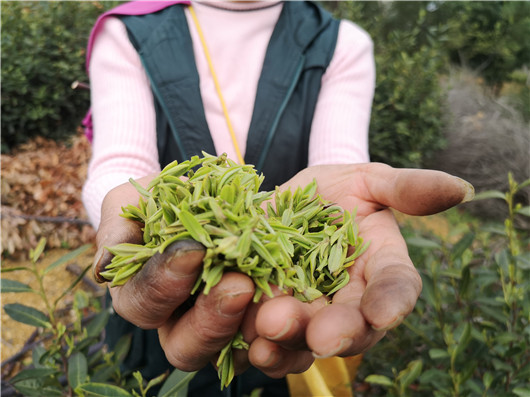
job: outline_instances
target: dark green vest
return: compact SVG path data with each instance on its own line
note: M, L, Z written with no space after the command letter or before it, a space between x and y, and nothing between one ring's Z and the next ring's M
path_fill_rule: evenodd
M314 111L321 85L321 79L333 55L336 43L339 22L319 6L309 2L286 1L269 43L258 87L254 110L248 134L245 158L246 164L252 164L266 176L262 188L269 190L282 183L307 166L309 137ZM127 28L130 40L138 52L150 81L155 100L159 159L161 167L174 160L183 161L204 151L214 155L215 149L206 120L199 85L199 78L194 58L191 38L182 5L174 5L154 13L138 16L119 16ZM133 333L132 350L123 364L124 369L144 368L144 376L149 378L159 374L170 367L159 345L156 331L143 331L117 316L112 316L108 327L107 341L112 347L122 334ZM281 396L285 386L278 381L267 378L254 368L234 380L237 387L236 395L242 395L262 386L268 395ZM190 387L189 396L226 395L227 389L221 394L215 372L208 366L194 378Z
M314 111L321 85L321 79L333 55L336 43L339 22L319 6L310 2L289 1L284 3L282 11L268 46L260 79L245 152L245 162L256 166L257 170L266 176L262 188L269 190L282 183L307 166L309 138ZM199 85L199 78L194 58L191 38L182 5L175 5L154 14L121 17L127 28L130 39L140 56L150 80L156 104L159 159L162 167L175 159L183 161L204 151L214 155L215 150L205 116Z

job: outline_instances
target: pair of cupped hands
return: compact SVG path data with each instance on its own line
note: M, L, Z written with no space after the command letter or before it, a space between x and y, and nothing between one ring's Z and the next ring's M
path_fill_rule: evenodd
M304 303L278 289L274 298L264 298L258 303L252 303L255 288L251 278L235 272L226 273L208 295L200 294L191 308L187 303L190 293L200 272L205 251L202 245L192 240L180 241L150 259L139 273L124 285L110 289L115 311L126 320L144 329L158 329L160 343L170 363L181 370L192 371L200 369L210 362L215 363L220 351L240 329L250 350L234 350L235 373L241 373L251 364L271 377L282 377L287 374L304 372L317 357L350 356L365 352L378 342L387 331L397 326L413 309L422 288L421 279L409 257L406 245L390 207L408 215L428 215L440 212L473 198L473 187L464 180L439 171L412 169L396 169L378 162L354 165L325 165L306 168L281 186L281 190L306 185L315 178L321 197L350 211L356 208L360 237L371 244L350 269L350 282L333 295L331 305L329 297L321 297L310 303ZM125 242L142 243L141 225L119 216L122 206L138 204L139 195L133 186L127 183L110 191L103 201L101 222L96 239L98 249L93 266L96 274L110 262L112 255L103 248ZM155 175L137 180L145 187Z

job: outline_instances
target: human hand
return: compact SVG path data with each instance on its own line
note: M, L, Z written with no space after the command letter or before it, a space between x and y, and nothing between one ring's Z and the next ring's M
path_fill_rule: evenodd
M448 175L431 171L395 170L380 164L315 167L300 173L284 186L304 186L316 177L321 196L348 209L358 208L358 219L362 236L371 243L370 249L359 259L351 272L351 282L346 288L335 295L331 307L323 298L307 304L285 295L256 305L249 305L255 290L252 281L242 274L228 273L207 297L201 294L191 309L186 303L195 280L199 273L204 252L202 246L193 242L180 242L150 260L138 274L125 285L111 289L115 309L122 317L143 328L158 328L162 346L170 362L178 368L189 371L199 369L216 356L241 326L247 342L251 342L250 351L234 351L236 373L245 368L250 362L272 377L306 370L314 359L309 349L320 355L350 355L368 349L382 337L385 329L398 324L401 318L411 311L421 288L421 282L408 257L405 245L390 211L385 209L388 205L404 212L420 215L440 211L459 203L465 195L463 184ZM108 194L103 205L102 221L97 238L98 248L124 242L142 242L140 226L118 216L123 205L137 204L138 195L132 185L124 184ZM102 267L110 261L110 255L103 250L95 265ZM394 299L384 299L377 305L379 297L389 293ZM416 194L421 198L415 202L411 199ZM385 180L391 180L388 186L384 185ZM146 185L150 178L141 181Z
M185 371L198 370L214 359L237 332L248 304L252 300L254 293L254 285L250 278L242 274L232 273L226 274L218 284L210 290L208 295L200 294L192 305L189 300L191 291L200 272L205 251L202 245L192 240L187 240L173 243L163 253L155 255L143 266L142 271L137 274L124 285L110 288L114 309L121 317L143 329L158 329L161 345L169 361L176 367ZM122 209L129 204L138 205L139 195L137 191L129 182L109 191L102 204L101 222L96 237L97 250L93 268L95 278L102 282L106 281L98 275L110 263L112 256L105 248L125 242L139 244L143 242L143 234L139 223L121 217ZM240 371L249 365L245 354L241 365L236 365L236 370ZM136 180L145 187L155 175Z
M370 246L349 270L350 283L334 295L330 306L328 298L322 297L309 304L288 296L277 297L262 304L256 315L254 331L251 327L245 332L255 338L250 346L249 361L271 377L282 377L289 373L301 372L309 368L315 357L350 356L365 352L382 338L386 331L395 327L411 312L421 291L421 280L408 255L406 244L389 207L410 215L428 215L442 211L473 198L473 187L463 180L438 171L406 169L395 169L383 164L372 163L356 165L333 165L312 167L302 171L280 188L304 186L316 178L319 193L324 199L335 203L347 210L357 209L357 222L359 226L359 233Z

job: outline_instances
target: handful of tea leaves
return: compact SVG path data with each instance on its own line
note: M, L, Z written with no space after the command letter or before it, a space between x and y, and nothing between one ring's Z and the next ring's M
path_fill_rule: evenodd
M264 192L259 190L264 177L257 174L252 165L239 165L227 158L226 153L218 157L203 153L203 157L195 156L181 163L174 162L165 167L146 189L131 179L141 196L138 207L130 205L124 208L122 216L143 223L144 245L121 244L107 249L114 255L112 261L100 275L111 282L111 286L122 285L141 269L148 259L178 240L193 239L203 244L206 249L202 271L191 293L202 291L205 295L220 281L224 272L233 271L247 274L256 285L255 302L264 294L272 296L270 284L276 285L281 289L293 291L294 296L302 301L311 301L324 294L331 295L349 282L347 269L367 247L358 235L358 228L351 213L321 199L316 193L317 186L315 181L293 193L287 191ZM222 351L217 363L222 386L228 386L234 375L232 348L248 348L240 332ZM353 247L349 256L347 247Z

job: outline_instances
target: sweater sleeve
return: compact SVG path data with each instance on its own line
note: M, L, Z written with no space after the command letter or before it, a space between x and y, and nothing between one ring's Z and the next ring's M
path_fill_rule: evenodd
M335 53L322 79L322 85L315 112L311 132L309 146L309 166L325 164L360 163L369 161L368 146L368 131L371 109L375 86L375 69L372 40L366 32L352 22L341 20Z
M102 202L105 195L113 188L120 184L127 182L130 177L135 178L160 171L156 141L156 117L150 85L138 55L129 40L124 24L116 18L108 17L95 41L89 68L94 136L92 157L89 165L87 179L83 188L82 198L90 220L94 227L98 228Z

